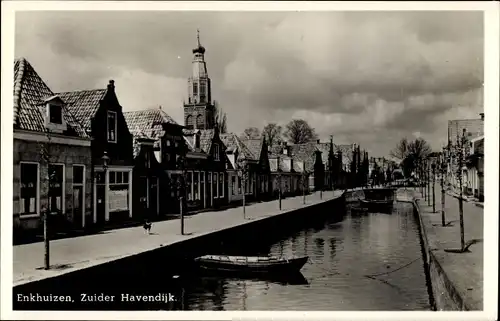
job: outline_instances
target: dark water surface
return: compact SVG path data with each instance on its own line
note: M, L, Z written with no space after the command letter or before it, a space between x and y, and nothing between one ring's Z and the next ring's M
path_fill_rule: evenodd
M257 250L255 254L288 255L307 255L312 260L300 270L307 282L293 277L288 280L246 280L216 276L193 279L184 286L182 304L182 308L188 310L377 310L430 310L431 306L429 301L418 229L411 204L397 203L392 214L372 213L357 213L349 209L343 221L336 223L326 223L300 232L270 246L267 254ZM392 273L371 278L364 276L390 272L407 264L409 265Z
M298 275L285 275L277 279L269 280L201 274L167 252L142 256L138 259L111 264L102 269L92 269L70 276L35 284L14 291L14 309L57 310L282 310L431 310L425 275L418 228L411 204L398 203L391 214L359 212L351 210L349 205L342 220L337 215L337 221L305 222L311 226L296 233L286 232L282 236L277 232L290 230L283 226L275 225L276 232L259 233L258 228L248 242L233 240L220 246L215 254L242 255L306 255L311 258ZM31 293L71 296L70 303L27 302L16 300L18 293L25 295ZM173 300L156 302L134 302L121 300L122 295L135 296L165 294L174 294ZM80 300L81 294L115 296L113 301L89 302ZM181 256L188 256L190 252L182 248ZM173 273L180 277L172 280ZM199 244L201 250L205 244Z

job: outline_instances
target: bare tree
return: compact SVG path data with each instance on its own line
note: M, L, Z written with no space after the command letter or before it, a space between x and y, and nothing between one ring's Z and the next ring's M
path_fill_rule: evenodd
M431 148L429 144L422 138L418 138L413 141L408 141L407 138L402 138L395 148L391 151L390 155L400 160L403 171L407 178L413 171L417 169L418 165L431 153Z
M276 144L281 141L282 132L282 128L281 126L276 124L277 123L268 123L264 128L262 132L262 134L265 138L269 146L274 146L272 145Z
M314 129L305 120L299 119L295 119L291 121L286 125L285 133L285 137L289 140L290 143L295 144L300 144L308 142L317 139L317 136Z
M226 114L215 101L214 103L215 126L219 131L219 133L226 133L227 131L227 118Z
M251 139L256 139L260 138L261 135L259 129L255 127L250 127L246 129L245 129L241 136L242 138Z
M391 156L396 158L402 161L408 156L409 148L409 143L406 137L400 140L397 145L390 153Z

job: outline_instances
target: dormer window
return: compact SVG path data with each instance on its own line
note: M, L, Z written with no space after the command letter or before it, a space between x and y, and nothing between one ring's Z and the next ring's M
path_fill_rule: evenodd
M117 129L116 112L110 111L108 111L107 124L107 138L108 142L116 142L117 140L116 133L117 135Z
M49 119L50 123L57 124L62 124L62 107L59 105L52 104L48 104L49 114Z

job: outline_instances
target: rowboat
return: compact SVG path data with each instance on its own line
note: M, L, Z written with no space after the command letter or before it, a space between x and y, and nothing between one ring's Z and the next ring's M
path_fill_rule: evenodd
M370 211L392 211L393 203L395 202L391 199L385 200L359 199L360 203L363 207L365 207Z
M299 271L305 264L308 260L308 256L302 257L292 257L288 258L272 257L229 256L223 255L205 255L195 259L201 269L221 271L243 272L252 273L270 273L293 272Z

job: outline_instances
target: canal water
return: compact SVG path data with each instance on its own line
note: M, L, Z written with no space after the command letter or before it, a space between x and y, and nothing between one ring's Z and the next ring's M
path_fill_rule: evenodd
M133 261L111 265L101 270L96 269L51 282L49 281L20 290L22 294L35 293L46 295L71 295L71 302L20 302L14 298L14 309L56 310L276 310L280 311L303 310L343 311L358 310L431 310L418 227L412 204L397 202L391 214L354 211L350 205L345 209L331 209L344 213L334 221L307 221L308 227L296 232L288 232L276 238L274 233L254 234L248 242L233 241L220 246L216 254L241 255L284 255L309 256L310 260L298 274L264 279L245 279L227 276L202 274L187 263L166 253L152 254ZM159 296L159 301L133 300L142 295ZM276 232L290 230L283 226L275 226ZM81 300L82 294L93 300ZM194 255L183 250L182 256ZM105 300L111 296L115 296L115 300Z
M349 207L342 222L327 222L299 232L271 245L266 249L260 249L248 254L261 255L307 255L311 259L303 268L300 275L281 280L247 280L215 276L191 277L182 290L182 305L175 308L190 310L337 310L431 310L421 248L418 226L413 211L413 204L397 203L391 214L358 212Z

